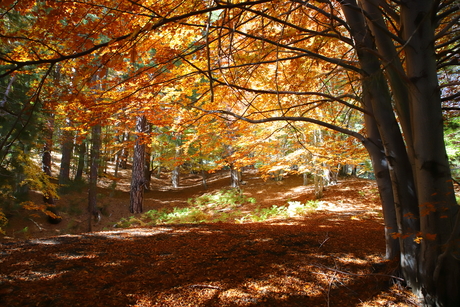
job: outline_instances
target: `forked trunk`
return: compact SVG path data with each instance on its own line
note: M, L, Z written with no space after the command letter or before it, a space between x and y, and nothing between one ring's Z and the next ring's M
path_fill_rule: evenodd
M401 19L403 31L403 38L408 42L405 50L406 56L410 109L412 117L414 148L415 154L414 159L417 196L419 200L420 218L420 231L418 235L421 247L419 272L421 283L421 288L417 289L427 306L460 306L460 241L459 208L456 203L448 160L445 148L443 132L443 121L434 45L434 36L436 21L433 12L438 1L428 0L404 0L401 8Z

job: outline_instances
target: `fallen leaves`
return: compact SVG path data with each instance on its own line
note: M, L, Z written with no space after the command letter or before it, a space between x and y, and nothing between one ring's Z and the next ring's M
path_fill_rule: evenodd
M4 243L1 247L2 259L0 265L0 304L8 306L196 306L387 306L415 306L415 301L410 292L397 286L389 287L395 265L382 260L385 253L382 218L375 210L376 204L369 203L369 197L353 201L359 192L373 194L371 181L350 181L327 189L324 200L329 203L317 212L301 218L276 219L260 223L234 224L230 223L165 225L147 228L119 229L115 230ZM282 187L263 182L261 186L248 184L246 191L255 193L263 188L264 199L273 199L261 205L268 207L280 202L271 196L289 190L288 180ZM299 186L293 181L292 186ZM306 196L304 191L299 195Z

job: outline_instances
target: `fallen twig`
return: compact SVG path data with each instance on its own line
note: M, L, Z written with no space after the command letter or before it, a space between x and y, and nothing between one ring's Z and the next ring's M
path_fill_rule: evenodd
M324 240L320 243L319 248L320 248L328 241L330 237L329 236L327 232L326 235L326 236Z
M31 218L28 219L30 220L38 227L39 231L43 231L45 229L43 228L36 222Z
M194 288L206 288L218 290L223 290L223 288L217 286L207 285L201 285L195 284L197 285L192 285L189 287Z

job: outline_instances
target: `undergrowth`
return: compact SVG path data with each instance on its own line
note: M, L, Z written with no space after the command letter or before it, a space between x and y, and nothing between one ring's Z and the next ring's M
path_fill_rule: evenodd
M162 224L204 223L227 222L234 222L238 223L251 222L259 222L275 218L286 218L290 217L303 216L315 210L319 206L319 201L315 200L309 201L304 204L299 201L288 201L286 205L277 206L275 205L269 208L262 208L258 207L252 212L248 213L243 212L238 208L247 203L255 203L255 199L247 197L240 190L232 189L226 189L211 194L207 194L194 198L188 200L189 207L168 209L164 208L159 210L151 210L140 215L123 218L113 226L123 228L138 226L152 226Z

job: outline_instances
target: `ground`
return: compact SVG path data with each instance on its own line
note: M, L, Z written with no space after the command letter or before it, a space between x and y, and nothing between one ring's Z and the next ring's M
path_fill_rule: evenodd
M57 225L46 224L46 217L13 217L1 244L0 277L0 305L9 306L344 306L416 306L416 300L395 275L396 264L384 260L385 248L383 233L383 221L375 181L359 179L341 179L338 184L327 188L318 208L304 216L270 219L259 222L228 222L193 224L171 224L121 229L112 227L123 217L129 216L129 173L123 173L123 178L114 186L110 178L103 178L99 192L99 203L102 213L100 221L92 221L92 233L87 233L86 187L74 187L59 200L63 222ZM314 199L312 186L303 186L301 177L289 176L282 181L262 180L255 171L244 173L245 184L242 188L245 195L256 198L258 202L237 208L243 212L284 205L289 201L305 202ZM170 187L166 175L153 180L151 190L146 193L145 210L188 206L187 199L224 188L229 182L228 174L220 172L210 176L208 190L203 189L199 176L187 175L182 180L182 186L176 190Z

